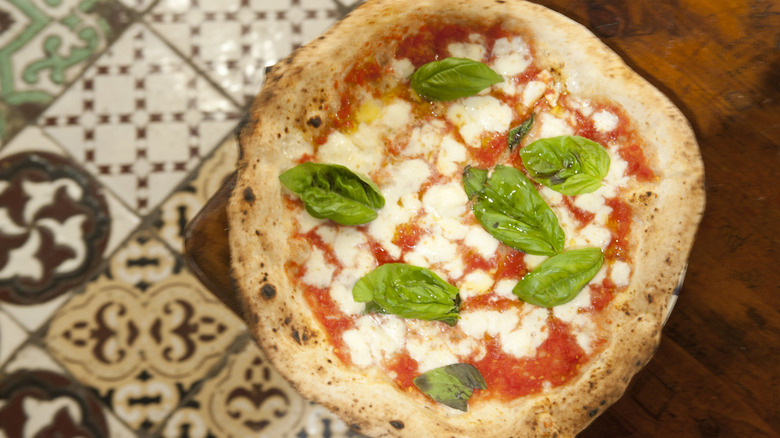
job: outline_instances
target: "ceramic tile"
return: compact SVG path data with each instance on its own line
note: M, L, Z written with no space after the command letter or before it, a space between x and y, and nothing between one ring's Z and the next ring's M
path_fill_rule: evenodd
M186 225L200 210L212 195L221 187L223 183L235 170L235 166L238 155L238 145L235 137L231 135L203 164L194 176L180 189L173 194L161 207L154 225L161 237L173 248L181 251L184 243L184 233Z
M205 382L199 393L188 403L174 413L161 431L161 437L170 438L186 435L194 438L214 436L227 437L243 437L247 436L276 438L289 437L357 437L361 435L351 432L345 423L321 406L303 400L273 368L255 342L249 341L239 352L231 356L219 374Z
M199 164L235 126L240 116L236 107L144 25L138 24L132 26L67 92L44 113L39 122L45 131L66 148L69 152L122 200L140 214L146 214L166 198L173 188Z
M31 122L72 82L96 55L105 49L110 42L128 24L130 17L124 7L112 0L11 0L0 4L0 100L17 109L14 113ZM7 125L13 130L13 122L9 122L9 112L0 111L0 136L10 138Z
M11 317L6 313L0 310L0 368L7 361L16 350L28 337L28 333Z
M191 393L198 383L211 374L223 361L224 354L241 334L246 333L245 326L204 289L194 278L181 268L181 262L163 243L146 232L139 232L117 251L105 273L88 285L84 293L76 296L55 314L45 336L47 348L77 379L100 396L119 418L135 430L151 431L170 414Z
M105 191L89 173L67 157L62 149L35 127L28 127L0 152L0 257L0 307L10 313L29 331L36 331L70 295L70 291L77 288L94 276L105 255L110 254L140 222L139 218L129 211L112 194Z
M99 399L66 374L63 369L42 350L34 346L28 346L18 353L12 363L8 364L0 381L0 436L6 436L10 438L23 437L75 436L86 437L133 437L134 434L108 411Z
M145 20L156 29L182 53L188 57L212 79L242 105L250 102L260 88L266 67L274 64L294 49L316 37L340 16L335 2L323 0L163 0L145 16Z

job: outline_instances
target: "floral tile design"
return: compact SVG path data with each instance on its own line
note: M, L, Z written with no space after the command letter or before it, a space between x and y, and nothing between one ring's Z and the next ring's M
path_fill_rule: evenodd
M181 188L172 195L168 199L159 209L154 225L158 233L171 247L179 250L183 248L185 227L194 217L234 171L238 153L238 145L234 136L230 136L202 165L193 177Z
M94 57L105 49L121 30L127 26L131 18L126 9L114 0L9 0L0 4L0 99L9 106L16 108L14 112L0 110L0 138L10 138L18 124L13 120L16 115L32 122L78 75Z
M319 0L279 0L271 2L263 2L243 0L163 0L144 18L182 53L188 57L212 79L225 90L241 105L249 104L260 88L266 67L271 66L298 47L319 35L340 16L335 2Z
M248 436L261 437L288 438L323 437L357 437L362 436L350 430L346 424L321 406L303 400L271 366L268 360L256 344L250 339L239 352L230 357L219 374L205 382L199 394L172 415L161 431L161 437L172 438L183 436L198 437L216 436L223 437L243 437Z
M146 232L141 232L129 240L114 256L105 274L88 285L84 293L76 296L58 311L50 324L45 340L48 349L77 379L91 389L125 422L135 430L150 431L166 418L223 359L224 355L240 334L247 332L245 326L212 296L190 275L182 269L180 259L161 242Z
M351 0L0 0L0 438L71 436L126 438L197 437L357 437L343 422L321 406L303 400L272 368L242 323L188 271L182 252L185 226L232 173L238 152L233 132L262 83L265 69L313 38L360 3Z
M95 395L68 376L63 369L42 350L34 346L28 346L18 353L13 361L7 365L0 382L0 435L11 438L22 437L47 437L62 436L130 438L136 436L108 410Z
M0 151L0 307L12 314L30 331L36 330L67 297L69 292L92 278L103 261L103 257L113 251L141 220L105 191L87 171L67 157L62 150L37 128L30 126Z
M141 214L145 214L162 201L179 182L223 139L231 133L239 118L239 110L143 24L133 26L55 103L42 116L41 123L45 131L60 143L104 184L111 189L126 203Z

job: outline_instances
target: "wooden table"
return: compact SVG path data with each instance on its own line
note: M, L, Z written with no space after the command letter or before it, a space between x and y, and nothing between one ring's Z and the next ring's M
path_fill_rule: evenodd
M624 397L595 421L581 436L586 437L716 437L780 436L780 267L777 262L780 228L780 8L780 2L769 0L660 0L656 1L547 0L537 1L586 25L635 69L665 93L682 109L694 127L703 155L707 177L707 209L691 256L686 281L657 353L651 363L635 377ZM209 254L194 267L209 272L201 277L229 305L234 305L224 262L228 249L211 240ZM190 254L207 243L202 240L225 230L224 211L217 201L205 222L202 215L192 223L187 241Z

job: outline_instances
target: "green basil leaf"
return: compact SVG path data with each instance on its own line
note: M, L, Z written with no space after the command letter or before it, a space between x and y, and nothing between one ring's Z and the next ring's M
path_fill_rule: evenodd
M482 191L488 177L488 170L479 168L474 168L468 165L463 172L463 182L465 191L468 197L472 198L478 193Z
M400 263L391 263L379 266L356 282L352 290L353 297L356 302L363 302L367 303L366 311L392 314L405 318L441 321L454 326L459 318L460 297L458 289L441 278L429 269Z
M530 254L539 255L554 255L563 250L565 235L554 213L537 192L534 186L521 171L515 168L499 165L480 187L475 181L479 181L474 172L487 172L481 169L468 168L464 174L464 187L471 198L477 198L472 208L477 219L490 234L500 241L511 247Z
M376 210L384 206L385 201L375 183L368 178L352 171L341 165L306 162L298 165L282 173L279 178L282 183L301 198L307 212L316 218L325 219L330 219L342 225L355 225L369 222L377 217Z
M593 141L580 136L561 136L536 140L521 150L520 155L526 169L534 180L554 190L566 195L576 195L594 192L602 186L602 181L608 173L610 164L610 159L604 147Z
M515 287L512 292L525 302L542 307L552 307L567 303L575 297L600 270L604 260L603 252L598 248L584 248L569 250L546 260L530 273L525 275Z
M438 101L448 101L462 97L471 96L492 85L503 81L503 77L483 63L463 58L448 57L442 60L428 63L417 69L411 77L411 86L415 92L426 98Z
M515 127L510 129L508 136L508 144L510 151L516 146L520 143L530 130L534 120L534 113L529 118L519 125Z
M469 409L467 403L473 393L473 389L486 389L487 385L483 377L476 367L470 364L458 363L431 370L413 379L415 386L435 401L465 412Z

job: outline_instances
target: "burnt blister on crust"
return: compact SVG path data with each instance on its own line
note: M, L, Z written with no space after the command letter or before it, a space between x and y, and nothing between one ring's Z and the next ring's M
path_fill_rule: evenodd
M391 426L398 430L400 430L404 428L405 426L403 422L398 420L393 420L389 422Z
M252 206L254 205L256 198L254 193L251 187L246 187L243 193L243 196L244 200Z
M276 295L276 289L273 285L266 283L268 284L264 284L261 288L261 292L264 298L269 299L267 300L273 299Z

